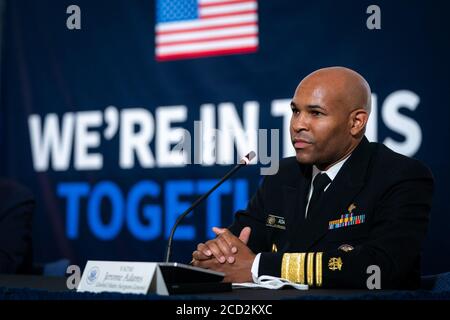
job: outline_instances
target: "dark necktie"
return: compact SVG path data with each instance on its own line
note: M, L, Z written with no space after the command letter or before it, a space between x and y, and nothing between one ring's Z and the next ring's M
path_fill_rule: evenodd
M313 192L312 196L310 200L308 209L307 216L310 217L310 214L320 200L321 197L324 192L325 187L331 182L331 180L326 173L320 173L318 174L317 174L313 181Z

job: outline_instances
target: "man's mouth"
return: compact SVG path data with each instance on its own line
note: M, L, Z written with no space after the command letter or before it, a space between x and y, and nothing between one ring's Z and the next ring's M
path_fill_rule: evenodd
M293 145L295 149L302 149L307 147L312 144L308 141L303 139L294 139L293 141Z

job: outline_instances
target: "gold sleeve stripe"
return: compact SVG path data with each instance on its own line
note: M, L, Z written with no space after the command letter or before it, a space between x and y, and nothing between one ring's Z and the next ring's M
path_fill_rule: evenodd
M288 267L288 277L287 279L293 282L296 282L297 280L297 258L298 254L296 253L292 253L294 254L290 254L290 257Z
M313 286L314 284L314 272L313 268L314 256L314 252L310 253L308 253L307 258L307 283L309 286Z
M284 254L282 260L281 277L281 278L288 279L288 270L290 259L290 254Z
M316 255L316 261L315 265L316 269L316 286L321 288L323 279L322 278L322 260L323 252L317 252Z
M298 283L303 284L305 284L305 270L304 265L305 267L305 261L306 253L300 253L299 256L298 271L298 279L299 279Z
M283 255L281 271L281 277L290 281L297 283L305 284L305 259L306 253L287 253Z
M311 252L309 253L287 253L283 255L281 271L281 277L290 281L297 283L303 284L307 283L311 288L314 284L318 287L321 287L323 283L322 262L323 258L323 252ZM306 280L305 277L305 268L306 270Z

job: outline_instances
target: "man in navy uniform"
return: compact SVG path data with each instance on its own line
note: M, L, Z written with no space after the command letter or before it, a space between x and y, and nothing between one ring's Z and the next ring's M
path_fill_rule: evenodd
M281 160L278 174L265 177L262 184L250 201L246 210L238 212L234 222L228 229L214 228L217 238L199 244L193 254L193 265L226 273L225 282L250 282L262 275L276 276L313 287L334 288L367 288L367 280L373 270L380 270L381 288L417 288L420 284L420 253L422 243L426 234L433 193L433 179L430 171L418 161L401 155L378 143L369 143L364 135L371 107L371 90L365 79L353 70L341 67L331 67L315 71L302 80L296 90L291 103L292 113L290 128L292 142L297 156Z
M32 215L35 204L34 198L30 191L21 185L13 181L4 179L0 179L0 273L28 273L32 272Z

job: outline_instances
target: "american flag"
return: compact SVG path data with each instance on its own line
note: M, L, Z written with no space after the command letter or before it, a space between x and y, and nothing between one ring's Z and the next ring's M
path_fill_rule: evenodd
M258 51L258 29L257 0L157 0L155 36L155 50L156 60L160 61L202 57L218 55L248 53Z

